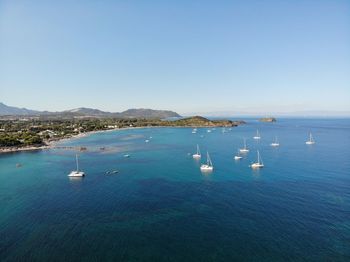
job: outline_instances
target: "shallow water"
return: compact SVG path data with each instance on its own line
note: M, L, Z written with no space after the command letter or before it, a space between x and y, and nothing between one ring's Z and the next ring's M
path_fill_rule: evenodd
M84 178L69 179L67 175L75 166L75 151L58 149L0 155L0 261L226 261L350 261L350 119L279 119L278 123L260 123L251 119L247 124L223 133L220 127L208 134L205 129L199 128L197 134L192 134L190 128L149 128L100 133L70 141L63 141L60 145L88 147L87 152L80 152L80 166L88 175ZM196 149L196 143L201 147L203 157L209 150L214 166L214 172L203 175L199 170L200 162L193 160L191 155ZM250 152L239 162L232 158L242 143L245 136ZM260 151L265 167L256 171L248 167L256 158L256 148ZM309 130L317 142L312 146L305 145ZM269 145L277 134L280 144L280 148L274 148ZM261 141L252 140L258 127L262 137ZM110 170L119 170L118 174L106 175ZM16 169L16 163L21 163L22 167ZM123 154L130 154L130 158L125 158ZM151 136L150 143L144 143Z

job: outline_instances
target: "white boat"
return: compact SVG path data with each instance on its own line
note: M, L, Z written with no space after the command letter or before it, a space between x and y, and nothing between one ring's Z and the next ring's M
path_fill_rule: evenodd
M258 130L257 131L257 132L255 136L253 138L257 140L260 139L261 139L261 137Z
M277 137L275 137L274 143L273 141L270 145L273 147L278 147L280 145L277 139Z
M240 151L238 151L238 154L234 156L234 159L237 160L241 160L243 158L240 154Z
M240 153L248 153L249 151L249 150L246 145L246 139L244 139L244 147L240 149L239 150Z
M126 158L129 158L130 156L130 154L124 154L125 159Z
M262 159L261 159L259 151L257 149L257 154L258 158L257 162L253 163L251 166L251 168L255 169L259 168L263 168L264 166Z
M206 164L202 164L200 167L200 170L205 172L206 171L211 171L213 170L213 166L208 152L207 153L207 162Z
M211 133L211 130L209 129L206 131L209 133Z
M146 139L145 142L148 143L149 141L150 140Z
M201 155L198 143L197 145L197 152L196 153L192 155L194 159L198 159L201 158Z
M119 172L118 170L113 170L111 171L107 171L106 174L107 175L115 174Z
M315 144L315 141L311 133L311 131L309 135L309 140L305 142L308 146L309 145Z
M197 133L197 128L194 128L192 131L193 134Z
M67 176L72 177L84 177L85 175L86 174L82 171L79 171L78 156L76 153L76 165L77 169L73 171L71 171L71 173Z

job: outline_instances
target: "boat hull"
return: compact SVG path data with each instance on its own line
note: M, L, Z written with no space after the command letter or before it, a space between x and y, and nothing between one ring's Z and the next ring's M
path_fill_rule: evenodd
M262 168L265 166L263 164L257 163L253 163L251 166L251 168L256 169Z
M213 171L213 167L208 165L201 165L200 170L204 172Z
M84 177L85 175L85 173L83 172L72 171L68 176L69 177Z

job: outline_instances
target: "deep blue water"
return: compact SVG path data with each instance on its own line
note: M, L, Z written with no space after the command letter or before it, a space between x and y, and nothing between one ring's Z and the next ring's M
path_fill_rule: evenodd
M159 128L126 130L95 134L80 139L62 142L61 145L86 146L88 151L80 153L80 166L88 175L82 179L70 179L66 176L75 166L75 151L59 149L0 155L0 261L350 261L350 119L279 119L278 123L260 123L251 119L247 124L222 134L221 127L209 134L202 128L194 135L189 128ZM215 169L211 174L202 174L199 169L200 162L193 160L189 153L194 153L196 144L200 145L203 155L209 150ZM237 162L232 158L243 142L245 136L251 152L242 160ZM265 167L257 172L248 167L256 158L256 149L260 150ZM313 133L316 143L313 147L305 145L309 130ZM269 146L276 134L281 145L278 149ZM259 142L251 139L258 127L263 139ZM120 170L117 175L105 175L107 170ZM16 163L21 163L22 167L16 169ZM123 158L125 153L130 154L130 158ZM150 143L144 143L151 136ZM104 152L99 147L107 147Z

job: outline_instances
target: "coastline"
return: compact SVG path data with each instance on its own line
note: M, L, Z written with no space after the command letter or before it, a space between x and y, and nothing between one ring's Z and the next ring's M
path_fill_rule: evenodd
M0 148L0 154L11 153L26 151L34 151L48 149L52 147L49 145L43 145L41 146L30 146L20 147L16 147Z
M192 129L195 127L189 126L145 126L141 127L134 127L116 128L112 129L102 130L91 131L74 135L69 137L64 137L54 140L48 141L44 141L45 145L35 146L13 147L4 148L0 148L0 154L12 153L30 151L34 151L50 149L54 148L60 143L64 141L68 141L78 139L89 136L94 134L101 133L116 131L128 130L137 129L160 128L185 128ZM197 128L212 128L216 126L214 126L197 126ZM235 127L237 126L233 126L231 127Z
M62 138L49 141L44 141L45 145L35 146L14 147L0 148L0 154L11 153L26 151L33 151L49 149L55 148L56 145L61 142L66 141L82 138L96 133L100 133L114 131L128 129L126 128L116 128L114 129L103 130L91 131L87 132L78 134L68 137L62 137Z

